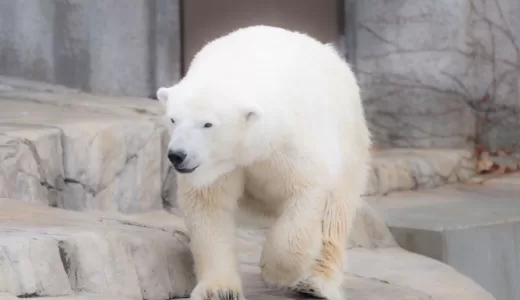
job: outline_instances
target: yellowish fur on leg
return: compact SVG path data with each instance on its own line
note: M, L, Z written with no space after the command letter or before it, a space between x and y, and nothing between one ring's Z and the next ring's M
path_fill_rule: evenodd
M320 251L321 245L321 230L320 226L323 209L323 202L318 200L324 196L321 191L313 189L300 191L287 201L282 210L283 212L278 218L268 234L261 257L261 276L268 285L279 287L288 287L296 283L306 276Z
M322 223L323 238L321 251L312 268L311 275L294 286L293 290L330 300L343 300L344 296L342 288L343 278L343 269L347 239L353 215L348 212L356 209L348 206L348 204L356 203L356 198L350 199L346 199L347 195L343 189L329 195L326 202L326 206Z
M191 300L204 300L208 299L225 300L239 300L244 299L241 282L238 272L238 264L236 255L234 218L237 202L243 191L243 174L239 169L220 178L210 186L201 188L194 188L180 178L179 201L181 209L185 215L185 219L191 239L190 246L194 259L197 284L191 294Z

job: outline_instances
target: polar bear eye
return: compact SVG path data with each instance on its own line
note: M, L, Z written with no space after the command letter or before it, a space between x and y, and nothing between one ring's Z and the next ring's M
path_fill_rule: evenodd
M211 123L205 123L203 127L206 128L210 128L214 125Z
M175 124L175 121L172 117L170 120L172 124Z

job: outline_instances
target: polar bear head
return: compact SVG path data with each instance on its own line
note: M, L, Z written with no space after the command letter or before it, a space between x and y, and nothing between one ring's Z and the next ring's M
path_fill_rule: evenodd
M232 88L221 85L217 82L194 83L185 78L178 83L170 87L162 87L157 90L157 98L164 105L166 115L171 124L171 134L168 149L168 158L176 170L180 173L191 173L199 169L204 169L204 173L211 172L224 173L231 170L244 161L245 148L250 147L247 142L251 137L251 128L260 115L258 109L249 106L237 99L236 94L232 94Z

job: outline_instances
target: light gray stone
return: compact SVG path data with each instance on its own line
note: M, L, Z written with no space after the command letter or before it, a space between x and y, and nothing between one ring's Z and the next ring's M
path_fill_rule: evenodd
M399 248L389 248L368 250L361 248L348 250L350 253L347 270L348 273L362 278L377 280L392 286L398 287L423 293L430 297L425 299L441 299L494 300L495 298L470 278L461 275L454 268L433 259L426 258L417 254L411 253Z
M0 102L3 108L0 114L0 167L0 196L18 199L28 202L38 202L73 210L95 209L102 210L115 210L130 213L175 206L175 194L174 175L166 156L168 132L162 117L160 104L155 101L130 98L126 101L105 97L95 97L79 93L43 92L37 87L32 91L27 91L23 83L7 80L5 85L13 88L0 94ZM82 102L76 102L76 96Z
M389 283L375 279L357 277L357 276L348 275L343 285L346 299L365 300L428 300L432 298L429 295L422 292L407 288L389 284ZM248 268L243 271L245 296L249 300L278 300L301 299L311 300L317 298L301 295L296 293L279 291L266 288L262 282L260 277L259 270L252 268Z
M51 241L50 247L55 255L56 266L45 266L45 269L60 270L74 291L83 291L78 294L71 294L64 298L72 300L137 299L161 299L186 297L195 285L191 254L187 247L188 241L182 219L162 211L128 215L117 212L88 211L80 212L51 208L42 204L28 204L17 200L0 199L0 240L6 243L10 238L29 243L34 237ZM360 244L355 248L346 250L349 254L346 269L349 275L345 282L346 292L350 295L369 300L394 299L492 300L475 283L443 264L402 250L391 245L381 248L374 248L375 242L367 242L368 248ZM243 274L246 296L252 299L295 299L293 295L264 287L260 279L258 263L264 238L263 231L251 230L239 230L240 267ZM13 281L18 284L31 284L31 277L25 276ZM1 276L0 286L6 286L7 276ZM31 252L36 245L32 244L26 251Z
M30 202L39 202L54 205L61 200L59 190L63 181L63 170L61 140L61 131L56 128L41 126L19 126L6 124L0 127L0 151L2 171L0 175L0 196L17 198Z
M64 85L51 84L40 81L31 80L18 78L16 77L0 76L0 92L10 92L20 90L35 92L49 92L65 94L75 94L81 92L75 89L63 86Z
M60 242L60 250L64 258L65 271L67 271L72 288L75 290L85 291L113 296L121 296L139 300L142 298L136 269L131 260L131 253L129 247L124 244L117 235L108 232L105 237L96 233L88 232L77 234Z
M421 188L430 188L440 186L444 184L456 182L463 182L468 180L476 174L475 167L475 160L471 151L462 149L383 149L372 152L373 161L367 189L365 195L383 195L391 191L416 189Z
M406 249L446 263L474 280L500 300L513 299L520 299L520 289L513 282L520 277L519 253L520 249L514 241L520 239L520 205L518 201L520 193L520 175L509 175L504 177L487 181L480 185L462 185L448 186L431 191L407 192L394 193L378 199L369 199L370 203L382 214L398 244Z
M130 0L123 3L115 0L103 0L83 1L73 0L36 2L28 0L15 1L1 0L0 5L0 68L2 75L13 76L59 84L95 93L146 97L154 95L157 87L170 84L178 80L180 75L180 36L179 5L177 0Z
M365 0L356 2L350 13L355 15L355 32L348 28L356 44L349 43L355 54L354 63L362 86L369 120L377 143L382 147L463 147L477 142L496 148L518 149L520 142L517 134L520 124L517 118L520 106L520 64L518 53L520 46L520 20L517 16L520 11L520 3L515 0L466 0L450 1L403 0L397 1Z
M161 236L145 239L141 238L129 237L134 261L138 277L141 284L141 294L144 299L157 300L184 297L190 294L193 287L196 281L194 273L192 268L193 262L188 246L189 241L186 236L176 232L176 236L180 239L173 239L169 241L160 241Z
M136 120L123 120L111 121L107 120L103 122L84 122L80 124L66 125L62 126L64 134L64 150L66 154L64 162L65 177L64 200L63 207L67 209L88 209L117 210L127 212L134 212L162 208L161 194L162 190L162 170L166 155L161 142L165 128L153 122Z
M0 300L18 300L19 298L11 294L5 293L0 292Z
M481 143L493 149L504 148L512 150L520 150L520 138L518 134L520 127L520 121L518 117L520 113L520 58L519 54L520 48L520 2L513 0L502 1L480 0L472 0L470 8L468 21L468 29L466 57L473 62L475 81L468 83L463 81L463 85L471 92L473 97L481 101L476 102L475 108L478 113L478 123L477 133Z
M432 299L447 300L451 299L464 300L492 300L496 299L472 280L460 275L455 269L440 262L394 247L375 249L357 248L348 250L348 260L345 267L347 273L343 286L347 299L386 300L400 300L404 299L417 300L428 300ZM291 299L316 299L311 297L307 297L266 287L260 278L260 269L256 266L242 264L241 269L244 284L244 288L247 299L270 299L274 300Z
M67 211L42 205L30 204L14 200L0 199L0 292L7 292L14 295L54 296L63 295L72 295L72 291L82 291L105 296L157 300L188 296L195 284L195 277L193 271L193 262L188 246L189 240L185 234L182 220L163 211L146 214L124 215L117 212L105 212L97 211L83 212Z
M40 300L130 300L130 298L119 297L111 296L105 296L91 293L87 293L83 292L79 293L72 296L58 297L44 297L37 299Z
M360 82L363 88L368 117L377 143L382 147L465 147L475 134L475 119L468 106L464 92L458 89L456 80L464 71L468 63L457 50L466 34L465 22L470 1L454 1L444 0L435 2L406 0L398 1L367 0L357 2L356 16L358 28L356 42L356 67Z
M349 299L364 300L404 300L402 299L411 300L428 300L432 299L431 296L426 293L397 285L394 285L382 280L361 278L359 277L352 276L346 280L344 284L345 288L345 294L348 295Z
M63 268L57 246L57 241L43 236L23 237L0 235L0 292L7 292L20 297L47 296L59 296L71 294L72 292L67 276Z

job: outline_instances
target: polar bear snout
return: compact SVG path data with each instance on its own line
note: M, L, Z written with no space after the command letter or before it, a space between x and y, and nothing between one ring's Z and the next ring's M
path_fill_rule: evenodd
M187 153L183 150L169 150L168 153L168 158L176 170L180 173L190 173L194 171L198 166L194 167L189 167L189 162L187 158L188 157Z
M182 164L186 158L187 156L187 154L182 150L177 150L173 151L171 149L168 153L168 158L170 161L174 166L178 166Z

